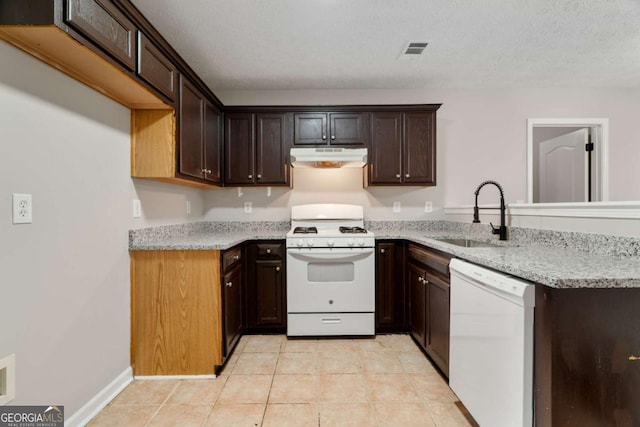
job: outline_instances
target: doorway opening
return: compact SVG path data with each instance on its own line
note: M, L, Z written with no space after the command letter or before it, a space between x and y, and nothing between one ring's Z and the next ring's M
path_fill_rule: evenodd
M608 196L608 119L529 119L527 131L528 157L528 203L564 203L606 201Z

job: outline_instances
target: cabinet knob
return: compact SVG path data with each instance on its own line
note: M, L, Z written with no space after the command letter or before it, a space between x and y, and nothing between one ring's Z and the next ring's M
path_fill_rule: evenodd
M322 135L322 139L325 140L326 140L326 135Z
M253 177L253 175L249 174L248 177L248 179L252 179Z
M400 179L401 175L398 173L397 175L396 173L396 178L399 179Z
M386 250L385 249L381 249L380 252L380 253L385 254Z
M233 261L234 260L236 261L240 259L240 256L238 255L234 255L233 257Z
M212 172L212 170L207 170L207 173L211 174Z
M257 179L261 179L262 178L261 174L258 174L257 177Z
M332 135L331 138L333 140L337 139L336 138L335 135Z
M226 282L226 286L231 288L233 285L232 281L228 281L230 282Z
M410 174L405 174L405 178L409 178L410 176Z
M268 254L272 253L271 252L271 249L267 249L266 252Z
M279 267L280 266L276 267L276 271L280 271L282 269Z
M202 169L201 172L203 173L207 173L207 169Z

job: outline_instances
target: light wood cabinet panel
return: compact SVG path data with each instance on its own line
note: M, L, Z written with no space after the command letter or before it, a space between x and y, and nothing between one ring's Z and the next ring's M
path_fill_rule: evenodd
M131 251L132 305L132 335L131 355L134 375L197 375L214 374L215 366L223 363L220 273L220 251L164 251Z

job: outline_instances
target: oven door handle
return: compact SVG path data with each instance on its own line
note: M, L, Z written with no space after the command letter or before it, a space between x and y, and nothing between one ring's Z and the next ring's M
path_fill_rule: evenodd
M289 249L288 254L297 259L302 260L343 260L345 261L361 259L373 254L374 252L374 248L342 249L317 248L312 249Z

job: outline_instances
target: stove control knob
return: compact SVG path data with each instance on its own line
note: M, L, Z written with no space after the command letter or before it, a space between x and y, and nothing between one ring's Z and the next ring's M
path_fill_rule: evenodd
M354 243L354 239L351 238L347 240L347 245L350 246L354 246L355 242Z
M359 246L364 246L365 242L364 239L358 239L358 242L357 242Z
M314 239L311 238L307 240L306 244L308 247L312 247L314 244Z
M303 239L298 239L296 243L298 247L302 247L304 244L304 243Z
M327 244L329 247L333 247L335 243L333 240L327 240Z

